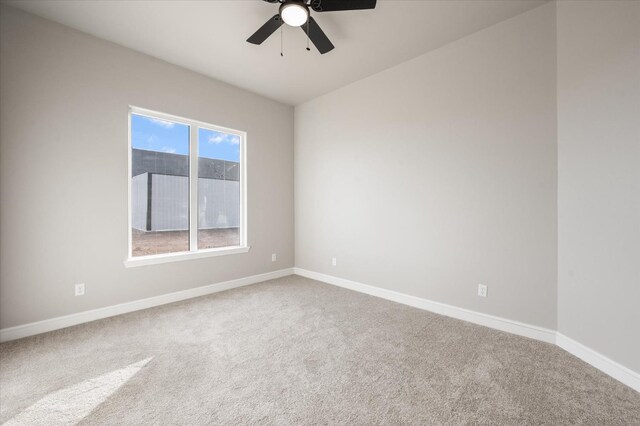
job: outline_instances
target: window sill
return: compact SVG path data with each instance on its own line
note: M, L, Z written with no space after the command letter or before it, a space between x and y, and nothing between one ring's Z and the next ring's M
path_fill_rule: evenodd
M227 247L202 250L195 252L186 252L162 254L157 255L141 256L127 259L123 262L126 268L174 262L198 259L210 257L236 254L249 252L251 246L235 246L233 247Z

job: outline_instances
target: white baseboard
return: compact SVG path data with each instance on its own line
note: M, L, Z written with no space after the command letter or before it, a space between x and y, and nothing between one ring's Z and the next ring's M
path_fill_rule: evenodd
M134 301L45 320L3 329L0 329L0 342L13 340L88 322L157 306L201 296L265 281L294 274L293 267L271 272L213 284Z
M400 303L421 309L499 330L549 343L555 344L570 353L626 385L640 392L640 375L597 352L553 330L519 322L466 309L405 294L337 277L299 268L294 268L295 274L352 290Z
M348 280L299 268L294 268L295 274L345 288L396 302L432 312L518 335L550 343L555 343L555 331L548 329L474 311L401 293Z
M563 349L617 380L637 391L640 392L640 374L635 372L588 347L558 332L556 334L556 344Z
M553 343L624 384L640 392L640 374L629 369L574 340L556 331L474 311L401 293L299 268L289 268L271 272L218 283L125 303L8 328L0 329L0 342L13 340L113 316L149 308L218 292L295 274L377 297L499 330L549 343Z

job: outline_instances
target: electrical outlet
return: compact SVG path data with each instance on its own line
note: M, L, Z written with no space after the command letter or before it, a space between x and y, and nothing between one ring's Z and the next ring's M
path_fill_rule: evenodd
M332 260L332 264L333 266L337 266L337 258L333 257Z
M487 286L482 284L478 284L478 296L487 298L488 289Z
M273 262L277 261L277 254L275 253L273 253L271 257L271 261Z
M84 296L85 294L85 283L75 284L75 296Z

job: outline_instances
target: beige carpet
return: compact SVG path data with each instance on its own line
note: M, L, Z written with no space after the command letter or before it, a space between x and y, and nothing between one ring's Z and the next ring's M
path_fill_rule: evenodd
M296 276L290 277L99 321L0 345L0 421L15 424L220 424L604 424L640 425L640 394L554 346L444 317Z

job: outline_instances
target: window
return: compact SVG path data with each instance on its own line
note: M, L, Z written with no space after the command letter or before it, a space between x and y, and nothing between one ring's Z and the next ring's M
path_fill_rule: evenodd
M126 262L127 266L150 264L182 259L245 252L249 250L246 244L245 177L244 153L246 134L242 132L182 118L132 107L129 116L130 124L129 175L129 258Z

